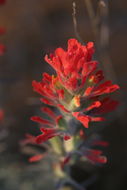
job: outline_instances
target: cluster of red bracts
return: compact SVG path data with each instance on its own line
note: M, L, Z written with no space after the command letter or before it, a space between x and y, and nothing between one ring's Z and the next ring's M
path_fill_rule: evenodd
M110 81L104 81L103 70L97 70L98 62L92 60L92 56L94 52L94 45L91 41L85 46L80 44L76 39L70 39L68 42L68 47L66 51L61 48L56 49L55 53L50 55L50 58L46 54L45 59L55 70L57 75L55 76L51 76L46 73L43 74L42 81L40 82L33 81L32 85L33 85L34 90L42 96L41 101L45 104L56 107L60 111L62 115L58 116L49 108L42 108L42 111L49 115L49 120L43 119L41 117L35 116L30 119L41 124L40 130L43 133L35 138L36 143L40 144L56 136L61 136L66 140L70 139L68 132L69 126L63 127L61 129L58 122L64 118L66 121L66 115L77 120L86 128L88 128L90 122L96 122L104 120L103 114L107 113L113 110L118 106L118 102L109 98L109 94L119 89L118 85L114 84ZM99 156L102 154L99 152L93 152L89 152L86 156L95 161L94 154L98 155L96 162L104 162L106 158Z
M104 148L102 147L106 147L110 144L106 141L105 141L94 139L90 139L87 141L87 138L86 141L86 145L80 146L82 147L78 149L68 153L65 157L61 163L61 167L64 168L64 166L70 162L72 157L77 154L80 160L80 157L83 161L84 157L86 161L87 160L94 164L103 164L107 162L107 158L103 155L103 151L98 150L97 148L99 147ZM89 144L88 142L89 141Z
M55 54L50 56L50 60L46 55L46 60L49 64L53 66L57 73L56 77L48 75L44 72L42 81L40 82L33 81L33 89L44 97L40 100L45 103L59 108L63 111L71 115L81 122L84 126L84 127L88 128L89 122L94 121L102 121L105 119L101 117L93 117L96 115L106 113L115 109L118 103L117 101L112 100L108 97L103 99L103 96L111 93L119 89L119 86L115 84L115 85L110 81L101 82L104 78L102 70L96 71L97 67L97 61L91 61L92 55L94 51L93 43L91 42L84 46L83 46L74 39L68 40L68 50L64 51L62 48L58 48L55 52ZM84 104L84 108L79 108ZM79 111L77 113L77 107Z
M54 69L55 69L59 80L64 87L69 90L73 92L75 92L79 90L83 87L87 77L91 73L95 70L98 63L95 61L91 61L92 56L94 52L93 42L89 42L86 46L82 46L78 41L74 39L70 39L68 42L68 47L67 51L65 51L61 48L56 49L55 53L50 55L50 59L46 54L45 59Z
M79 157L80 158L81 156L81 159L85 159L84 158L91 162L91 163L96 164L103 164L107 162L107 158L101 154L103 153L103 152L99 150L91 149L87 149L83 152L79 151L75 151L71 153L68 154L61 163L61 167L64 168L65 165L69 163L73 155L77 154Z
M67 131L63 130L65 129L60 129L59 126L59 121L60 123L63 119L62 115L56 116L53 111L50 108L45 107L41 108L41 110L42 112L47 114L49 116L50 120L42 119L41 117L37 116L35 116L31 117L31 120L35 122L37 122L41 124L40 131L43 133L35 138L35 142L38 144L40 144L56 136L60 136L64 138L64 140L66 140L70 139L70 135L67 134Z
M5 45L1 43L0 44L0 56L1 56L5 53L6 49ZM6 29L4 27L0 27L0 36L5 34L6 33ZM0 5L2 5L6 3L6 0L0 0Z

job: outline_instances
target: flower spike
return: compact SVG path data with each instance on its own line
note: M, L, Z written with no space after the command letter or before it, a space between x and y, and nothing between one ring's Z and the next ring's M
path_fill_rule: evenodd
M61 147L62 151L62 158L60 161L62 169L66 163L71 162L71 158L74 161L76 158L73 159L73 154L77 154L81 157L85 157L85 160L88 160L93 163L106 163L107 160L105 156L103 156L102 151L93 149L94 146L107 146L107 142L101 141L91 142L88 138L88 143L86 142L88 137L86 132L89 128L91 122L98 122L106 120L103 115L116 109L118 102L114 100L110 99L109 95L119 89L119 87L117 84L113 84L110 80L105 80L104 76L103 71L99 69L99 65L98 61L92 59L95 50L93 42L89 42L84 46L75 39L68 39L68 45L66 50L60 47L55 50L54 53L45 56L45 61L52 66L56 73L55 75L50 75L47 73L43 73L41 82L34 81L32 82L33 90L41 95L40 101L45 104L49 107L41 107L41 111L48 116L46 119L36 116L31 117L31 120L40 124L40 132L42 133L35 137L30 137L23 143L35 143L40 144L52 139L50 142L54 148L54 150ZM41 159L43 157L41 154L31 157L29 162L33 162ZM75 126L75 120L79 122L80 125ZM81 146L78 151L78 146L83 144L85 147ZM67 153L63 159L63 152ZM57 148L56 145L59 142L60 144ZM52 106L58 109L56 110L53 109ZM77 146L77 150L73 149ZM88 147L85 145L89 145L91 147ZM63 143L61 146L61 141ZM56 144L54 146L52 143Z

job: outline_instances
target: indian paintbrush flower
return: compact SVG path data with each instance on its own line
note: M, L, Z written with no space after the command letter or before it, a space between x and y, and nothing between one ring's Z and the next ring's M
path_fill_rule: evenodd
M46 54L45 59L55 70L57 75L55 76L51 76L45 72L43 75L42 81L40 82L33 81L33 89L44 97L40 100L49 105L55 106L63 112L67 113L72 117L74 117L82 123L84 127L88 128L89 122L94 121L103 121L105 118L96 115L114 110L118 103L118 102L110 99L109 97L105 98L104 95L108 95L113 92L120 88L118 85L114 84L110 81L104 81L103 83L104 78L102 70L97 70L98 62L92 60L92 56L94 52L94 45L91 41L85 46L80 44L77 40L71 38L68 42L68 47L67 52L61 48L56 49L55 53L50 55L50 59Z
M35 143L39 144L43 143L48 140L57 137L62 138L66 141L72 138L76 146L82 142L84 137L85 137L84 130L88 130L91 122L98 122L105 121L104 114L114 110L117 107L118 103L117 101L113 100L109 97L110 94L119 89L119 87L117 84L113 84L110 80L105 81L104 78L103 71L98 68L99 63L91 58L95 52L94 43L89 41L86 45L82 45L75 39L69 39L68 42L68 46L67 51L61 48L57 48L53 54L47 55L46 54L45 59L55 70L57 75L50 75L44 72L43 74L41 82L33 81L32 85L34 90L41 95L41 102L48 105L50 107L44 107L40 110L47 115L49 119L44 119L39 116L34 116L30 119L40 124L40 128L41 134L34 138ZM94 163L94 162L105 163L107 159L102 155L102 151L91 149L88 147L84 150L80 149L80 156L85 156L89 160ZM68 154L70 155L65 156L63 163L69 162L74 150ZM81 126L75 126L75 124L71 124L70 120L77 120ZM53 106L59 110L59 114L56 114L52 109ZM28 138L28 143L30 139L32 139L33 142L33 138ZM37 159L41 158L40 155ZM99 141L102 142L103 147L103 141Z

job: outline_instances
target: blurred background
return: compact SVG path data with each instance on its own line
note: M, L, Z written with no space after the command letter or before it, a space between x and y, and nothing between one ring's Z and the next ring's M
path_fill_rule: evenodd
M0 36L0 43L6 45L6 51L4 55L0 56L0 107L4 112L4 117L0 124L0 190L40 190L44 189L48 190L53 189L53 185L55 180L51 170L50 159L47 158L38 163L30 164L27 159L31 153L30 149L25 149L21 148L19 143L26 133L36 134L36 126L29 118L40 110L39 96L33 92L31 83L33 79L37 80L41 80L41 73L46 72L53 73L52 68L45 62L43 58L46 53L53 52L55 48L61 46L66 48L68 38L76 38L75 29L83 42L94 41L97 49L95 57L100 61L107 77L120 85L121 89L117 96L120 102L118 110L110 115L104 129L101 134L105 140L109 141L110 145L105 151L108 157L108 163L102 167L95 167L91 169L86 168L85 175L82 171L83 166L74 167L74 173L79 172L81 175L78 180L85 178L92 173L98 175L97 179L92 185L88 187L88 190L127 190L127 132L126 123L127 119L126 115L127 107L127 87L126 83L127 79L127 54L126 50L127 40L127 0L107 0L103 1L95 0L91 0L94 12L97 14L98 21L95 25L95 15L91 15L91 12L88 7L88 0L79 0L75 1L76 5L76 11L77 29L74 27L72 15L74 7L72 8L72 0L7 0L5 4L0 7L0 26L5 27L7 31L5 35Z

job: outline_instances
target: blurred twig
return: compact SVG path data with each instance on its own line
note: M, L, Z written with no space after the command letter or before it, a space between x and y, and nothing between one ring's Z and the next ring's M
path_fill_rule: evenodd
M91 4L91 0L84 0L86 5L87 10L91 23L93 32L95 39L96 40L98 33L98 26L96 25L98 25L95 13L93 7L92 2Z
M95 41L98 51L99 56L103 66L104 70L106 74L106 77L111 79L111 80L116 82L117 81L116 77L112 64L109 54L108 50L109 46L109 35L108 18L108 13L109 15L108 6L108 1L106 0L99 0L97 9L96 13L93 7L93 2L92 4L91 0L84 0L87 8L88 13L91 23L95 40Z
M109 55L108 49L109 47L109 34L108 17L109 13L108 6L108 1L102 0L100 0L99 4L100 6L100 14L101 22L100 27L99 44L100 48L99 49L100 58L103 64L104 69L107 77L111 78L113 80L111 81L117 82L117 78L115 73L114 70L111 59Z
M76 4L77 3L73 2L72 7L73 10L72 15L73 20L74 30L76 37L81 43L84 43L80 36L77 28L77 24L76 13Z
M88 13L91 23L93 31L95 42L95 44L97 48L97 56L99 57L102 64L102 66L104 70L106 78L110 78L113 82L118 83L116 74L114 70L113 66L109 53L109 32L108 20L109 12L109 1L107 0L99 0L98 3L97 11L94 10L93 4L91 0L84 0ZM121 109L117 110L117 116L119 117L121 123L122 122L124 121L121 119L120 118L121 117L123 112L124 112L124 105ZM119 95L119 100L122 100L122 91Z

